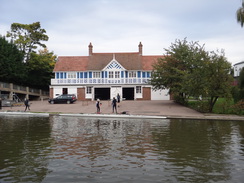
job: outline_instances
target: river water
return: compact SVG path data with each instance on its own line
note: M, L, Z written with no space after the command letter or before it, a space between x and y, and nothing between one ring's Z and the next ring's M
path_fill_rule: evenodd
M202 182L227 182L236 183L243 182L244 178L244 122L232 121L182 120L156 119L100 119L58 116L40 117L0 116L0 183L37 183L41 182L48 183L83 183L88 182L121 183L136 182L134 183L177 182L195 183Z

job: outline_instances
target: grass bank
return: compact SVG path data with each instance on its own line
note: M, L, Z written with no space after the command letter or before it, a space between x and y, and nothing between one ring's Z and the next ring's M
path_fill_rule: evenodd
M235 104L233 99L219 98L214 106L212 113L219 114L229 114L244 115L244 101L241 101ZM189 107L196 110L200 112L207 113L209 112L208 107L208 101L205 100L201 101L195 100L191 100L189 101L188 102L188 107Z

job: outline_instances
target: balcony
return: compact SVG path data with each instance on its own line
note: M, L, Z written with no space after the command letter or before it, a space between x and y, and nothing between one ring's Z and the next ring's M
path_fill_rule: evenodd
M102 78L85 78L83 79L51 79L51 85L84 85L91 84L95 85L106 84L110 85L111 84L147 84L149 80L149 78L120 78L116 79Z

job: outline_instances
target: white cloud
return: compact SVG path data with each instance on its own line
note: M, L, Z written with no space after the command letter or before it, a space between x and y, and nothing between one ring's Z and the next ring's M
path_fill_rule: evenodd
M241 29L235 18L235 12L241 5L241 0L197 0L186 0L182 1L176 0L135 0L131 1L127 0L120 1L114 0L72 0L68 1L64 0L56 0L50 1L44 0L40 1L34 0L24 0L20 1L16 0L2 0L0 9L1 13L0 22L0 34L5 34L13 22L24 23L31 23L40 21L43 28L46 29L49 40L46 44L48 48L58 55L88 55L88 44L92 41L94 52L130 52L137 51L140 40L143 45L143 53L146 55L164 54L164 48L168 48L175 39L184 39L186 36L189 41L200 41L201 44L206 44L206 48L211 49L224 49L227 57L233 63L244 60L244 55L242 51L244 29Z

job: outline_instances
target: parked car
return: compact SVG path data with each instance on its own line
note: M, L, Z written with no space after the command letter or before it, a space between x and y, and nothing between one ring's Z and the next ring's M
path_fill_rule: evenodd
M75 102L77 100L76 95L72 94L65 94L61 95L55 98L51 99L50 99L47 101L51 104L60 103L65 103L69 104Z

